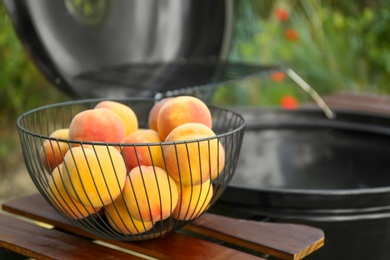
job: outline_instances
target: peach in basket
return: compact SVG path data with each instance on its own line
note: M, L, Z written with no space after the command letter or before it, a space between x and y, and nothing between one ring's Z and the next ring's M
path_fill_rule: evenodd
M29 111L20 116L17 123L26 166L30 176L39 191L56 211L74 225L98 236L116 240L133 241L152 239L174 231L200 216L204 212L219 198L233 176L240 152L245 125L243 117L230 110L207 105L198 98L186 96L179 96L160 101L148 98L102 99L81 100L49 105ZM68 135L53 134L60 129L69 129ZM150 123L154 121L152 129Z

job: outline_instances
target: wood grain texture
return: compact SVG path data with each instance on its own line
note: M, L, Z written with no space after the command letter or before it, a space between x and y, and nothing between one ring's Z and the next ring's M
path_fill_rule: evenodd
M102 238L89 233L77 227L72 226L49 206L40 194L36 194L4 203L2 207L4 211L12 213L34 220L43 222L54 226L59 229L67 231L89 239L99 240L113 245L145 255L160 259L262 259L262 258L217 244L211 242L186 235L177 232L170 234L163 238L159 238L146 241L136 242L129 242L115 241Z
M301 259L305 257L320 248L324 245L324 232L320 229L304 225L294 224L274 223L260 222L245 220L238 220L227 217L210 214L206 214L185 227L186 229L219 239L224 241L260 252L265 252L270 255L283 259Z
M62 232L45 228L4 214L0 214L0 246L16 253L29 257L37 259L92 259L144 259L130 254L93 243L90 241Z

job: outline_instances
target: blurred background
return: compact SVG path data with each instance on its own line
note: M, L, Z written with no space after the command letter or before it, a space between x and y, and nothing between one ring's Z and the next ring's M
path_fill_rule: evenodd
M390 95L390 0L341 1L319 1L299 0L293 1L249 0L238 2L239 19L235 22L234 39L228 60L269 65L281 65L292 68L322 96L337 92L349 92L370 93L376 95ZM65 101L72 98L59 90L38 71L16 35L4 5L0 2L0 99L0 201L36 191L25 170L16 127L17 117L23 113L38 106ZM213 97L213 102L222 105L260 105L288 107L294 108L307 101L307 97L281 72L272 74L267 78L244 81L233 88L221 88ZM73 0L74 5L80 5L86 2L93 3L94 1ZM88 5L84 5L86 13L90 12Z

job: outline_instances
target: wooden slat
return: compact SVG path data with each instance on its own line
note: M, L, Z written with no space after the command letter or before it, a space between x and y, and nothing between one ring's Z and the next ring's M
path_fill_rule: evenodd
M83 259L87 260L102 259L142 259L142 258L120 251L96 244L89 241L60 231L47 229L25 221L20 220L14 217L0 214L0 246L16 253L29 257L39 259Z
M378 95L370 94L349 93L343 92L345 93L336 93L329 96L324 96L323 98L327 105L332 108L344 109L348 109L360 111L364 111L377 113L390 114L390 97Z
M301 259L315 251L324 245L324 234L322 230L308 226L295 224L273 223L259 222L244 220L238 220L226 217L209 214L205 214L184 228L198 232L208 236L213 237L243 247L262 252L266 252L271 255L283 259Z
M262 259L256 256L207 241L188 236L177 232L170 234L163 238L154 239L146 241L132 243L105 239L89 233L77 227L71 225L52 209L46 202L40 194L37 194L20 198L3 204L3 210L15 214L52 225L60 229L92 239L104 241L104 242L159 259Z

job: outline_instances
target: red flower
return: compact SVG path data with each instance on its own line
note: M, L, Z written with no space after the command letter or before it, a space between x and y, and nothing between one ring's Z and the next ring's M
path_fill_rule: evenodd
M282 22L287 21L289 17L289 14L287 10L283 8L279 8L275 9L275 15L278 20Z
M286 39L290 41L294 41L298 40L298 34L296 30L292 28L289 28L285 30L285 35Z
M298 102L296 98L292 96L288 95L285 95L281 97L281 99L280 103L282 108L285 109L295 109L297 108L299 103Z
M271 80L275 82L279 82L283 81L285 77L285 73L281 71L276 71L272 73L271 76Z

